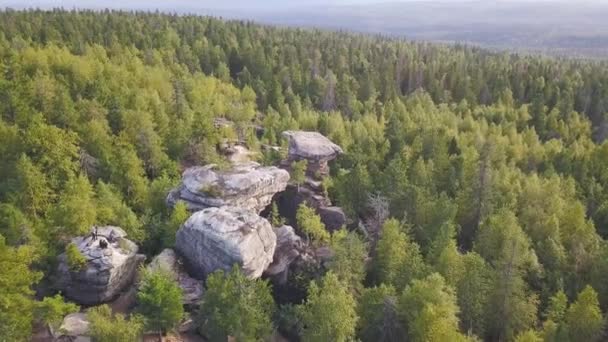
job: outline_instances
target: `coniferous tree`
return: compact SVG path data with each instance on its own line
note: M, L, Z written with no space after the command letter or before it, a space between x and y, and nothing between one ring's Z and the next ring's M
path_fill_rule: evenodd
M333 272L328 272L319 282L313 281L308 290L308 295L306 301L300 308L300 315L304 328L301 336L304 341L336 341L343 342L354 338L356 325L358 318L356 311L356 303L354 298L346 286L338 278Z
M275 305L271 295L269 284L265 281L247 279L236 264L229 273L218 271L209 275L206 281L207 289L202 300L200 310L202 321L200 332L212 340L223 340L230 336L239 340L261 340L267 338L272 332L273 328L271 319L275 309Z
M31 270L31 265L35 260L35 254L31 247L27 246L19 247L11 247L6 244L4 237L0 234L0 267L3 271L0 277L0 329L4 338L11 341L27 341L32 331L33 317L35 305L32 286L41 279L42 274Z
M128 341L136 341L140 339L144 329L143 319L138 316L132 316L128 319L122 314L113 314L111 308L107 305L102 305L90 309L87 313L87 318L90 322L89 329L89 333L93 340L101 342Z
M316 213L314 209L309 207L303 202L298 208L296 215L296 220L301 231L306 235L307 239L315 244L319 244L329 242L330 238L330 234L326 229L320 218Z
M403 288L414 279L418 278L426 272L426 266L420 253L418 245L409 238L402 230L402 228L398 221L394 219L389 219L385 223L382 229L381 236L376 247L375 268L378 282L394 286L398 290Z
M159 331L163 334L175 328L180 323L184 316L184 311L182 303L182 290L176 282L171 276L160 271L153 272L144 269L139 289L137 294L138 308L139 312L144 316L145 322L148 329Z

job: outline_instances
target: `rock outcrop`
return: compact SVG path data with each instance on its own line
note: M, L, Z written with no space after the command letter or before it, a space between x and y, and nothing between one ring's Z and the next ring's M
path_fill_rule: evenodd
M321 207L317 208L317 212L323 222L328 230L333 231L341 229L347 222L347 217L345 213L341 207L333 206L328 206L326 207Z
M265 272L264 274L270 277L274 277L278 283L284 283L287 281L287 277L290 265L303 254L304 245L303 241L295 232L291 226L284 225L274 230L277 238L277 243L274 254L273 261Z
M160 270L169 274L178 284L182 290L183 296L183 304L189 306L198 304L203 296L204 291L202 282L191 277L187 273L182 259L171 249L165 249L157 256L156 256L148 266L148 269L155 271Z
M225 206L220 208L212 207L194 213L177 232L175 249L184 257L191 275L197 278L201 278L218 269L229 270L235 264L240 265L245 275L250 278L259 278L272 261L276 245L276 236L269 222L255 213L242 207Z
M72 241L86 260L86 264L79 270L71 269L65 253L59 256L59 265L57 271L56 288L61 291L67 297L81 304L88 305L94 305L110 301L119 295L121 291L131 284L137 272L137 268L146 257L138 253L138 246L126 238L126 233L119 227L97 227L97 239L91 235L72 239Z
M58 330L53 333L55 341L63 341L86 342L92 341L88 335L90 322L89 324L86 313L73 313L66 316L63 320Z
M279 192L284 191L289 180L289 172L275 167L263 167L259 164L254 162L236 163L229 170L219 170L213 165L189 168L183 173L182 184L177 188L170 192L167 199L168 204L172 206L181 200L187 204L190 211L194 212L211 207L233 206L244 208L258 213L265 209L271 202L274 195Z
M346 216L341 208L333 206L323 189L322 180L330 173L328 163L344 152L341 148L318 132L286 131L281 134L289 140L289 146L288 159L282 162L282 167L290 171L293 161L307 160L308 164L305 182L299 186L289 185L285 191L275 196L281 215L286 218L290 224L297 228L296 212L300 204L304 202L310 207L314 208L321 218L327 229L331 231L339 229L348 222Z
M294 131L286 131L281 134L289 141L288 159L288 163L305 159L308 163L307 176L315 178L322 177L329 174L329 168L327 163L343 153L341 147L335 144L318 132Z

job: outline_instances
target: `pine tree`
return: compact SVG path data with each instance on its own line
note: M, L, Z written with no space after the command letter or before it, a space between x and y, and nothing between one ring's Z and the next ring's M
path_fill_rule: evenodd
M291 165L291 180L293 184L294 184L299 188L306 180L306 172L308 165L307 159L303 159L299 161L294 161Z
M272 203L272 204L270 216L270 221L274 228L275 227L279 227L285 224L286 223L284 218L280 216L280 215L276 201Z
M480 230L475 246L476 250L493 266L496 272L487 308L488 324L488 331L494 338L503 339L511 339L519 333L530 329L536 322L538 300L536 295L530 292L528 286L523 277L525 272L536 267L536 257L533 250L531 250L529 240L519 225L515 216L511 211L505 210L489 218L484 226Z
M96 186L96 197L97 225L112 225L120 227L128 234L129 239L136 241L143 241L145 237L145 232L139 219L133 210L127 205L119 191L109 184L99 181Z
M35 260L35 255L33 249L28 246L14 248L6 245L4 237L0 234L0 269L4 271L0 275L0 330L2 333L2 337L8 341L28 341L32 330L33 316L35 305L33 296L34 292L31 287L42 278L42 274L31 269L31 265Z
M144 269L142 273L142 278L137 295L138 305L138 310L144 317L147 328L153 330L160 331L163 335L167 332L176 328L184 316L184 311L182 303L182 290L173 278L169 275L161 271L149 271Z
M56 295L52 297L45 297L41 302L37 303L36 312L36 316L44 323L53 326L56 330L59 324L65 316L71 313L78 312L80 308L78 305L71 303L65 303L64 298L59 295Z
M401 231L401 226L397 220L393 219L389 219L385 223L382 230L380 238L376 247L375 267L377 282L395 286L396 289L402 289L412 280L420 277L426 272L426 268L417 244L409 239L406 233Z
M300 315L304 328L302 335L303 341L311 342L320 341L329 341L344 342L354 338L356 325L358 318L356 312L356 302L349 290L338 278L333 272L328 272L319 282L313 281L309 287L306 301L300 308Z
M19 204L27 213L35 218L45 213L49 206L53 197L53 193L48 183L47 178L32 162L26 155L22 155L15 166L17 177L18 194L17 199Z
M588 286L579 293L575 302L571 304L566 313L565 317L565 321L569 335L571 340L592 341L597 341L601 340L605 323L599 304L597 294L593 288Z
M64 193L60 197L58 203L52 208L51 217L56 230L56 236L73 236L84 235L89 232L91 228L96 222L97 214L93 188L85 176L81 175L73 179L70 179L66 184Z
M175 238L176 234L179 229L186 221L190 217L190 213L187 206L185 202L179 201L174 207L172 212L165 225L162 237L163 246L167 248L173 247L175 243Z
M360 318L358 322L357 335L362 341L366 341L393 342L402 341L405 335L405 331L403 323L398 315L397 300L397 295L394 287L383 285L377 287L364 289L358 304L358 314Z
M333 254L331 261L328 268L344 283L350 288L354 290L358 290L362 287L362 283L366 274L365 263L367 256L367 250L366 245L360 237L355 232L347 232L344 228L333 233L330 244Z
M270 336L273 330L272 321L272 316L275 310L275 306L269 284L265 281L247 279L236 264L228 274L218 270L207 277L206 281L207 289L202 299L200 308L201 320L200 332L211 340L224 340L229 336L236 339L245 341L262 340Z
M436 273L434 273L423 279L413 281L404 291L399 300L399 313L407 329L407 334L412 341L467 341L467 338L458 331L458 314L459 310L456 301L456 297L453 288L445 284L443 277Z
M107 305L101 305L90 309L87 313L87 317L90 323L89 328L89 334L92 339L97 342L138 341L141 337L144 328L143 319L138 316L132 316L128 319L122 314L113 314L111 308Z
M314 209L307 206L305 202L302 202L298 208L296 215L296 220L298 224L299 229L305 234L308 240L315 244L320 244L329 242L331 236L320 219L319 215L317 215Z

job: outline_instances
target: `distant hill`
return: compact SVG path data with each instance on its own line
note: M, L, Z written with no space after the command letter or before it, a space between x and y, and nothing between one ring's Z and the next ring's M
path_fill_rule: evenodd
M256 19L274 24L321 27L335 29L342 29L402 36L419 40L454 42L465 42L492 48L522 50L572 56L597 57L608 58L608 3L584 1L579 2L471 1L445 2L414 1L407 3L389 3L373 5L319 7L306 9L296 12L290 11L259 14Z
M58 3L66 8L91 8L95 9L112 8L134 10L158 10L168 12L223 16L228 18L249 19L265 23L291 26L314 27L401 36L417 40L469 43L489 48L504 49L559 55L595 58L608 58L608 2L587 0L579 1L538 1L512 0L493 1L471 0L440 1L418 0L372 4L343 5L347 3L360 2L355 0L309 1L286 1L272 0L256 1L236 0L214 1L207 0L195 1L186 0L171 2L156 0L127 0L118 4L114 1L102 0L83 2L66 0ZM47 0L24 1L8 0L3 6L17 8L32 7L49 8L59 6L57 1Z

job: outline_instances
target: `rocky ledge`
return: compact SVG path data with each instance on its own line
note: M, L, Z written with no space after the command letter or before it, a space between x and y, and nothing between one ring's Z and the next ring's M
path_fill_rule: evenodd
M72 241L86 260L86 264L79 270L72 270L68 264L66 253L59 256L59 263L57 271L56 286L65 296L83 305L94 305L110 301L120 294L120 292L132 283L138 267L145 258L142 254L138 254L138 246L126 238L127 234L119 227L97 227L97 239L92 236L74 238Z
M259 278L272 261L276 245L276 236L269 222L252 211L239 207L226 206L218 208L212 207L194 213L177 232L175 249L184 257L191 275L199 279L219 269L228 270L235 264L240 265L245 275L250 278Z
M277 237L277 244L274 255L273 261L264 274L270 277L275 277L278 283L284 283L287 281L287 277L290 265L302 254L305 246L301 238L296 234L291 226L284 225L274 230Z
M257 213L265 209L271 202L274 195L279 192L284 191L289 180L289 172L275 167L263 167L259 164L254 162L233 164L229 170L220 170L214 165L188 168L183 174L181 185L169 193L167 200L168 204L172 206L179 201L183 201L187 204L190 211L197 211L211 207L233 206L247 209Z
M317 160L330 160L335 159L338 155L343 153L343 149L318 132L296 131L285 131L281 135L289 140L289 156L300 159Z

